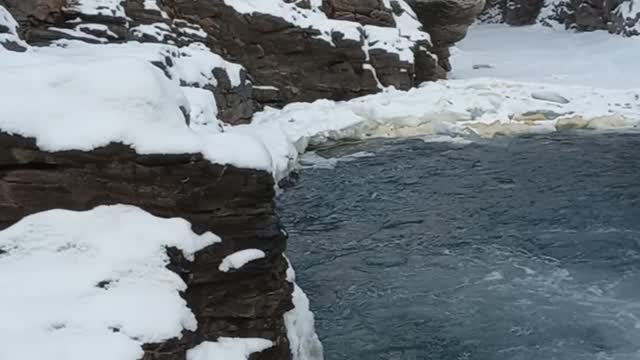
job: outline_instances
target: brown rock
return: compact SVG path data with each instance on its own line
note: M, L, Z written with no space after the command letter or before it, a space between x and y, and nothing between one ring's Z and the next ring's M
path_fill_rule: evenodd
M33 140L0 132L0 229L6 228L26 215L54 208L85 210L104 204L124 203L137 206L157 216L186 218L196 232L213 231L224 240L198 252L193 262L186 261L176 249L168 249L172 261L170 269L180 274L189 287L183 295L201 325L195 333L185 332L183 337L158 344L147 344L144 359L165 360L183 360L187 349L205 340L215 341L219 336L244 337L262 337L274 341L274 347L251 358L258 360L285 360L291 357L282 314L292 308L291 285L286 280L287 263L282 255L286 246L286 236L274 211L274 184L270 173L212 164L197 154L169 155L138 155L126 146L114 144L89 152L69 151L51 153L38 150ZM268 255L229 274L218 271L219 264L225 256L246 248L262 249Z

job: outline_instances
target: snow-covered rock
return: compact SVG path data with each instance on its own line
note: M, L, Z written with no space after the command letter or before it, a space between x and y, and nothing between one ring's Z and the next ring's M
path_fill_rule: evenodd
M66 359L104 359L133 360L143 357L143 343L156 343L180 336L183 330L197 330L196 319L179 293L187 288L181 277L166 268L170 260L165 249L170 246L181 250L185 257L192 260L198 250L221 240L211 233L196 235L188 222L182 219L161 219L130 205L99 206L89 211L50 210L28 216L0 233L0 286L3 290L0 312L3 324L0 330L0 358L32 360L47 358ZM109 349L102 353L95 349Z
M236 252L225 257L220 264L218 268L221 272L228 272L232 270L236 270L241 268L245 265L252 261L264 258L266 255L263 250L255 249L245 249Z

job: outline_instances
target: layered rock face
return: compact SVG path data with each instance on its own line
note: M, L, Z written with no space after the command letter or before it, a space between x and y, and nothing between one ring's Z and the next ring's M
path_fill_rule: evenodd
M39 150L33 140L0 132L0 231L27 215L54 208L86 210L98 205L119 203L135 205L161 217L181 217L191 222L195 232L213 231L224 240L198 252L193 262L185 261L178 251L169 250L172 260L171 269L181 275L188 287L183 295L198 320L198 331L184 332L181 340L171 340L161 344L146 344L144 359L164 360L185 359L186 350L203 341L214 341L219 337L257 337L271 340L276 345L251 359L290 359L290 354L283 314L294 307L291 301L292 284L286 281L287 260L282 256L286 246L286 236L274 212L274 185L271 173L212 164L196 154L174 155L138 155L126 146L114 144L90 152L70 151L50 153ZM218 266L226 255L248 248L261 249L267 257L252 262L233 272L220 272Z
M481 20L487 22L504 22L508 24L517 26L533 24L538 22L550 26L561 26L582 31L606 30L612 33L628 36L640 35L640 3L633 0L558 0L554 1L532 0L495 0L488 3L484 11L480 16Z
M425 29L431 36L433 47L433 51L439 58L438 64L447 71L451 71L451 66L449 60L450 55L449 48L465 37L468 27L472 24L483 9L485 5L485 0L409 0L407 1L414 10Z

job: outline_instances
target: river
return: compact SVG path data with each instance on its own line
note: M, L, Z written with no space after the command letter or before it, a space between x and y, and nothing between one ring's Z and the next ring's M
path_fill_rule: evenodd
M438 360L640 360L640 137L636 134L558 133L475 141L441 142L418 139L378 140L330 146L305 157L299 179L278 198L279 212L290 236L288 252L296 267L298 284L308 293L327 360L427 359Z

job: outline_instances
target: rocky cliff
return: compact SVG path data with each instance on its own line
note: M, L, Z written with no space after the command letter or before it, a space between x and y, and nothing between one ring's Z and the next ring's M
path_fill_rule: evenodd
M611 33L620 34L624 36L633 36L640 35L640 3L634 0L552 0L548 1L538 0L494 0L488 2L483 12L480 16L481 20L487 22L501 22L517 26L538 23L549 26L560 27L582 31L607 30Z
M184 359L186 350L205 340L215 341L219 337L256 337L272 340L276 345L251 359L290 359L290 352L283 314L293 308L291 297L293 286L286 280L287 262L283 255L286 245L286 235L274 211L274 185L272 175L266 172L212 164L197 154L171 155L138 155L126 146L114 144L88 152L73 151L47 152L39 150L32 139L0 133L0 231L27 215L55 208L87 210L99 205L120 203L135 205L160 217L181 217L191 222L194 232L213 231L225 240L199 251L193 262L184 261L179 252L168 249L173 260L170 268L179 274L189 287L183 295L198 320L198 331L184 332L182 338L159 344L147 344L145 359L163 360ZM247 248L261 249L267 256L252 262L233 272L221 272L218 267L224 257Z

